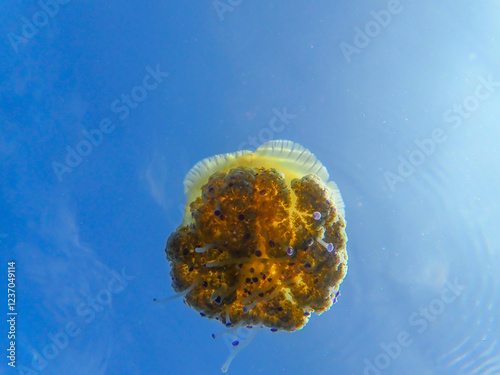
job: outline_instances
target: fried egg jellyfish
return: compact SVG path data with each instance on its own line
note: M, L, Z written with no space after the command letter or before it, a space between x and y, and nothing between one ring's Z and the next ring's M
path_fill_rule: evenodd
M271 141L260 146L255 152L243 151L210 157L197 163L186 176L184 183L187 202L182 223L168 238L165 252L171 267L172 287L184 300L187 305L199 312L201 316L217 320L229 329L220 335L228 337L234 349L222 367L222 371L226 372L232 360L242 348L250 342L258 327L291 332L301 329L307 324L312 313L321 314L330 309L339 296L339 287L347 273L347 260L344 204L338 187L329 177L327 170L310 151L292 141ZM249 330L246 340L240 343L238 331Z

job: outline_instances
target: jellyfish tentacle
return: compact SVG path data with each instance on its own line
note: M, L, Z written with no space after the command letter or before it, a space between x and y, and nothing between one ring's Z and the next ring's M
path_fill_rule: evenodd
M204 253L208 250L214 248L215 248L219 245L216 243L210 243L202 247L197 247L194 249L196 253Z
M152 302L161 303L165 303L182 297L184 298L198 285L201 278L199 275L197 278L187 289L172 296L161 299L154 298Z
M318 237L316 240L329 252L331 253L334 249L334 247L333 243L329 243L325 242L322 238Z
M231 352L222 366L221 369L222 372L225 373L228 371L230 365L234 359L239 353L242 350L247 346L248 346L253 339L257 333L257 329L253 329L250 335L244 342L240 344Z

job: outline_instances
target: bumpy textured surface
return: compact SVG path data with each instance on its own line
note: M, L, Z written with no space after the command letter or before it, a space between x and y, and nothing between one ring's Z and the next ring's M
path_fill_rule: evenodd
M169 237L166 248L167 259L171 262L172 285L175 291L184 294L186 304L200 312L202 316L217 319L226 325L260 325L278 330L293 331L304 327L313 311L319 314L329 309L336 300L339 286L347 272L347 262L345 220L336 210L331 191L317 176L309 175L291 181L291 186L287 186L283 174L275 169L237 167L227 173L217 172L211 175L208 181L202 188L201 196L190 203L191 221L178 227Z

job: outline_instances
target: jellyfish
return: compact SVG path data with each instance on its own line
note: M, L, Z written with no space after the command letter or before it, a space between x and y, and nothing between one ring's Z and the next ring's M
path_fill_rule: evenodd
M204 317L217 320L231 331L245 327L261 327L276 331L292 332L303 329L314 312L319 315L330 309L339 296L339 288L347 273L346 228L344 205L338 186L329 177L327 170L309 150L293 142L279 140L265 143L254 152L244 151L210 157L197 163L186 176L184 185L187 202L182 223L168 238L165 251L171 266L171 277L173 290L183 297L186 304ZM222 368L225 373L236 353L232 353ZM244 346L237 340L232 340L232 346Z

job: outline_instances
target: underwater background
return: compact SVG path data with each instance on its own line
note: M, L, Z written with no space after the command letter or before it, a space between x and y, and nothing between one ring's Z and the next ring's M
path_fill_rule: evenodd
M293 333L260 331L232 362L228 374L287 374L420 375L500 374L500 172L500 30L498 1L281 1L212 0L203 2L149 2L43 0L30 2L4 1L0 6L0 208L0 277L3 281L0 374L217 374L233 348L224 336L213 340L210 334L223 330L221 323L205 319L178 299L154 304L153 299L174 295L164 251L167 237L181 223L185 202L182 180L196 162L211 155L254 149L272 139L292 140L316 154L340 188L346 207L349 270L336 305L320 316L314 315L304 329ZM15 262L15 325L8 309L8 262ZM15 368L8 356L15 340Z

